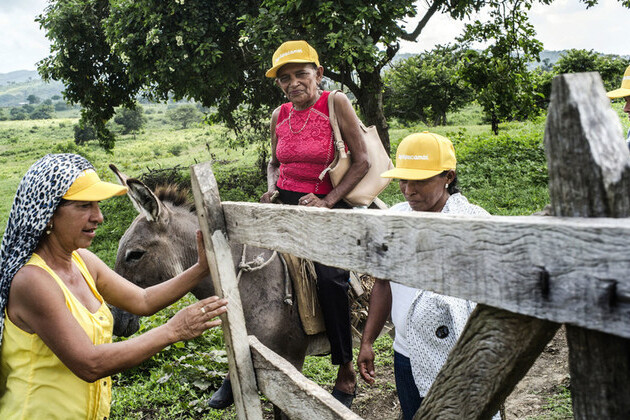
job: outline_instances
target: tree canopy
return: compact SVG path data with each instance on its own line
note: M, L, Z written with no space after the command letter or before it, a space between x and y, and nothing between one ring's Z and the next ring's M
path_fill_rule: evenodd
M385 87L384 104L385 114L388 118L393 117L401 121L410 123L420 121L428 125L446 125L446 112L455 110L471 99L471 91L460 77L460 73L463 62L462 58L464 51L454 46L437 46L434 50L416 55L392 64L391 68L384 72L384 81Z

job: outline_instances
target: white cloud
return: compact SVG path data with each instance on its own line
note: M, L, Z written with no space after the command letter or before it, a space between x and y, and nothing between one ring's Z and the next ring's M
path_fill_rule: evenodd
M544 48L548 50L581 49L592 49L598 52L623 55L630 55L630 33L629 29L630 15L630 9L623 7L618 0L599 0L599 4L586 10L585 5L577 0L557 0L550 5L535 4L529 14L530 20L534 26L537 33L537 39L543 42ZM464 24L451 18L447 15L434 15L415 43L405 41L401 41L401 52L419 52L432 49L437 44L453 43L458 35L462 32ZM413 30L421 15L407 25L407 31ZM426 6L420 2L418 10L426 10Z
M580 49L594 50L598 52L623 55L630 55L630 33L628 29L630 21L630 9L623 7L618 0L600 0L598 4L588 9L577 0L557 0L549 6L536 5L532 9L529 16L537 31L537 38L543 42L545 48L549 50L560 50L573 48Z
M39 24L34 21L35 17L43 12L46 5L46 0L31 0L9 1L1 0L0 5L0 73L18 70L35 70L35 63L48 55L49 43L45 37L43 31L39 29Z

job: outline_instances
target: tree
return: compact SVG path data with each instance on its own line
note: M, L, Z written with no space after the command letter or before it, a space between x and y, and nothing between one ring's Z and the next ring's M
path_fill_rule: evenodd
M52 119L54 116L54 109L53 105L47 104L41 104L33 110L29 115L30 119Z
M30 105L39 103L41 99L37 96L33 94L31 94L27 96L27 100Z
M191 124L199 122L201 119L202 114L198 110L196 106L189 104L184 104L186 105L181 105L167 111L167 116L173 123L181 125L184 130Z
M470 99L471 93L458 74L463 52L454 46L438 46L432 51L423 53L395 63L384 74L385 93L384 98L384 110L387 117L395 117L402 121L409 122L421 121L428 125L446 125L446 112L452 111L464 104Z
M13 107L9 112L11 121L12 120L24 120L28 119L28 112L25 111L23 107Z
M81 110L82 121L91 121L100 144L106 149L111 149L115 143L114 137L104 124L115 114L114 107L124 105L132 108L134 101L133 95L138 92L140 86L128 77L125 64L120 56L113 54L105 36L103 22L109 16L110 0L90 0L62 1L50 1L44 12L37 20L46 31L46 35L51 42L51 55L38 62L38 70L44 81L59 80L65 83L64 95L70 104L79 103L83 106Z
M596 71L600 73L606 90L612 90L618 88L621 80L620 76L630 64L630 59L628 59L613 55L600 54L592 50L588 51L583 49L572 49L564 52L553 67L553 71L557 74Z
M116 123L123 126L123 134L126 134L132 132L134 133L138 131L143 127L147 120L144 114L143 108L141 106L137 106L131 109L125 108L120 109L116 114L114 121Z
M533 78L527 67L527 63L539 60L539 55L543 48L542 44L534 38L535 30L528 20L526 12L531 6L531 0L527 0L510 4L497 0L490 0L490 18L483 22L479 21L466 25L465 34L458 39L464 46L490 39L494 40L493 44L481 51L469 49L465 55L460 74L472 88L475 97L482 107L494 133L498 135L498 126L500 122L519 118L526 119L540 111L536 106L534 93L536 89Z
M282 101L280 92L264 75L274 51L282 41L290 39L307 39L319 52L329 78L347 87L355 98L366 123L376 125L385 145L389 149L389 140L382 102L383 86L381 71L392 59L399 49L399 39L415 41L436 12L446 13L455 19L460 19L488 4L498 8L505 4L523 7L521 0L506 0L502 3L485 0L431 0L415 29L410 33L400 21L417 15L416 1L410 0L316 0L312 1L294 0L176 0L172 1L152 0L120 1L100 0L53 1L38 20L52 42L51 55L39 63L39 71L45 79L62 80L66 86L65 97L84 106L83 114L96 125L102 144L112 148L114 140L107 136L104 124L113 115L115 106L130 105L141 90L154 99L166 100L169 96L193 99L207 107L217 107L217 117L232 127L264 127L271 110ZM232 112L244 109L249 117L237 119ZM583 0L593 5L596 0Z
M68 109L69 108L68 104L64 101L59 101L54 103L54 107L55 111L63 111Z

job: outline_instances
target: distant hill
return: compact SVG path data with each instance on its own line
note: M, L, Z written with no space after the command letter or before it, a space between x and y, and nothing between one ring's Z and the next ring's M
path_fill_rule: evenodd
M5 84L16 83L21 83L29 81L33 79L40 79L39 74L35 71L21 70L10 72L8 73L0 74L0 86Z
M36 71L21 70L0 74L0 107L5 107L16 106L21 104L27 102L27 97L32 94L40 98L42 101L56 95L60 95L65 86L60 82L54 81L50 83L44 83Z

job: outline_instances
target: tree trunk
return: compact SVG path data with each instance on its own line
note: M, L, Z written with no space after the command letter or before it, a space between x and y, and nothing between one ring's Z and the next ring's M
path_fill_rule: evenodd
M499 127L498 128L499 122L498 118L494 112L493 112L491 116L491 126L492 132L496 135L498 135L498 131Z
M362 115L365 120L364 123L368 126L373 125L376 127L381 140L386 151L390 154L390 142L388 130L388 126L383 109L383 83L379 72L358 72L361 83L361 90L353 93L357 99Z

